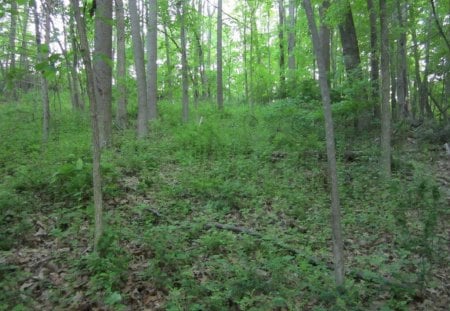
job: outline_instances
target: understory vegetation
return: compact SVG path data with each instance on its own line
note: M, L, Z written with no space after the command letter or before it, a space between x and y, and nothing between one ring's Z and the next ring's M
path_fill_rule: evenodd
M347 277L345 291L335 290L332 271L330 215L324 131L320 103L310 98L287 99L256 107L229 105L220 113L211 104L203 103L193 112L189 124L180 123L180 106L165 102L160 103L160 118L152 123L149 138L135 141L134 129L115 133L113 146L103 152L102 165L106 228L97 252L91 252L93 225L90 131L89 116L75 113L64 105L55 107L50 141L42 144L40 110L33 104L36 94L28 93L19 104L0 104L0 310L277 310L445 310L449 302L449 220L448 197L439 187L435 172L441 142L431 140L438 134L424 125L415 129L400 123L394 127L393 178L386 184L379 176L379 124L371 124L372 131L355 134L349 106L344 103L334 106L338 156L338 172L341 195Z

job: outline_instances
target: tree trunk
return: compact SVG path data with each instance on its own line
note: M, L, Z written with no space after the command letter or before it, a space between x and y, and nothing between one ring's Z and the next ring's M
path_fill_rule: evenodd
M321 50L321 44L319 34L316 25L313 11L310 0L303 0L303 5L306 12L309 27L312 37L314 52L319 70L319 81L323 105L325 122L327 155L330 181L331 183L331 204L332 224L333 246L333 250L335 274L336 285L343 288L345 279L343 245L340 210L340 203L339 199L337 175L335 141L331 105L330 91L325 64L324 57Z
M72 59L72 65L70 68L71 75L74 86L74 92L75 108L80 110L84 110L85 105L82 91L81 91L79 75L78 74L78 56L79 48L77 44L76 36L74 26L74 19L71 15L69 18L69 28L73 58Z
M329 80L330 67L331 59L330 49L331 37L330 29L325 23L325 21L326 13L330 5L329 1L325 0L322 4L319 9L319 13L321 21L320 28L321 49L324 56L325 67L327 74Z
M136 0L129 0L129 11L131 23L131 29L133 45L133 50L138 92L138 118L137 135L139 139L146 137L148 134L148 125L147 123L148 119L147 115L148 111L147 102L146 76L145 72L144 55L140 30L140 23L137 9Z
M180 22L180 31L181 51L182 73L182 118L183 122L187 122L189 118L189 92L188 88L189 88L188 74L187 53L186 31L185 26L185 0L180 0L177 4L178 8L178 15Z
M100 143L102 147L112 145L112 69L111 65L112 61L112 0L96 0L95 21L95 36L94 49L93 66L95 82L96 98L96 102L98 106L98 111L100 135Z
M222 53L222 0L218 0L218 4L217 25L217 103L219 110L223 110L223 86Z
M26 79L27 78L27 74L29 70L28 66L27 49L28 43L27 36L28 32L27 32L29 16L29 8L28 3L26 3L24 9L24 17L22 27L21 50L19 60L19 67L22 71L22 74L20 84L20 88L24 90L28 88L28 85L27 81L24 81L24 77Z
M17 19L18 13L17 4L16 0L11 0L11 18L10 22L9 45L9 61L10 83L12 87L13 98L16 99L17 97L17 93L15 85L15 81L17 80L16 65L16 45L17 23Z
M43 113L43 130L42 134L43 142L46 143L49 137L50 115L49 99L48 88L48 82L43 71L42 71L40 75L41 88ZM44 52L42 46L41 41L40 24L39 13L38 15L36 0L33 3L33 8L35 23L35 30L37 50L37 54L38 62L41 63L48 59L48 52Z
M382 175L386 178L390 178L391 172L391 114L389 102L390 77L389 44L389 22L387 13L386 0L379 0L380 9L381 57L381 163Z
M94 74L89 49L89 44L87 38L84 18L81 17L78 0L71 0L77 25L78 33L80 40L81 47L80 48L85 66L89 99L90 103L92 134L93 156L93 191L94 197L95 219L94 251L98 251L98 244L103 233L103 209L102 186L101 187L102 180L100 168L101 156L101 150L97 112L97 108L95 92L95 85Z
M172 64L170 54L170 45L168 31L167 24L166 26L167 21L164 21L163 30L164 28L164 34L166 58L166 67L165 88L165 93L168 99L171 101L173 96L172 93Z
M157 111L157 8L157 0L150 0L148 4L147 36L147 57L148 55L147 64L147 85L148 113L148 120L155 120L158 114Z
M284 0L278 0L279 22L278 28L279 50L279 71L280 76L279 97L284 98L286 94L286 88L285 65L285 60L284 35L285 19L285 15Z
M296 29L295 24L296 26L296 1L294 0L289 0L289 22L288 45L288 68L290 72L291 75L295 74L296 66L295 51L295 47ZM295 78L292 75L291 78Z
M377 13L372 0L367 0L367 5L369 14L370 32L370 69L371 97L374 104L374 113L375 117L380 118L379 93L379 63L378 48L377 25Z
M434 0L429 0L432 8L432 11L435 22L439 33L443 39L447 47L448 51L448 55L450 55L450 41L443 29L440 23L436 10ZM448 35L448 32L447 33Z
M406 7L397 0L396 2L397 8L397 12L398 22L401 32L398 39L397 46L397 89L398 105L400 112L401 117L406 118L409 116L408 93L407 68L407 54L406 47L407 39L405 27L406 27L406 15Z
M339 26L340 35L342 44L344 60L345 69L350 79L354 78L357 79L362 78L362 73L360 69L360 55L355 27L352 12L350 5L347 0L346 0L346 9L345 13L344 20Z
M117 36L117 84L118 92L117 113L116 117L118 125L121 129L126 128L128 120L127 111L127 98L126 75L126 52L125 29L125 24L124 11L123 0L115 0L116 18L117 22L116 26Z

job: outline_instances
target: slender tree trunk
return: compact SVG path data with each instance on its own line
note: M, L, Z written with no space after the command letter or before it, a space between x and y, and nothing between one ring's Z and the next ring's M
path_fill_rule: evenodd
M24 81L24 78L27 78L27 75L29 68L28 69L29 63L28 65L27 50L28 43L27 36L28 32L27 32L29 16L29 8L28 3L26 3L24 9L24 17L22 25L22 29L21 50L19 60L19 67L22 71L22 77L20 84L20 88L24 90L28 87L28 85L27 81Z
M371 97L374 104L374 113L375 117L380 117L379 95L379 62L378 47L377 24L377 13L372 0L367 0L367 5L369 14L370 32L370 73L371 93Z
M148 115L149 120L155 120L158 114L157 111L157 8L157 0L150 0L148 4L147 36L147 54L148 58L147 63L147 94L148 104L149 108Z
M133 45L133 49L138 91L138 120L137 135L139 139L146 137L148 134L148 125L147 123L148 119L147 115L148 111L147 102L146 76L145 72L144 55L140 30L140 23L137 9L136 0L129 0L129 9L131 24L131 29Z
M422 87L422 81L420 73L420 56L418 48L418 43L416 29L413 27L411 30L412 41L413 45L414 65L415 80L414 81L414 94L415 94L413 104L414 109L412 110L415 118L418 111L421 119L424 117L424 112L421 108L419 102L419 96L420 90Z
M76 105L75 108L80 110L84 110L85 104L83 96L84 92L81 91L79 75L78 74L78 57L79 48L77 44L74 23L74 19L71 15L69 18L69 29L71 42L72 52L72 65L70 68L71 75L74 86L74 97Z
M330 48L331 40L331 35L330 28L326 25L325 21L326 13L330 5L329 1L325 0L320 7L319 12L320 18L321 20L320 29L321 49L324 56L324 58L325 66L328 78L329 79L330 68L331 60Z
M400 110L400 114L403 118L407 118L409 115L408 92L407 69L407 54L406 47L407 39L405 27L406 27L406 7L397 0L396 3L397 7L397 11L398 23L401 29L402 29L398 39L397 45L397 87L398 105Z
M17 22L17 14L18 16L17 1L15 0L11 0L11 18L10 22L9 43L9 70L14 73L16 68L16 44Z
M289 22L288 45L288 68L291 73L292 74L290 75L295 74L296 66L295 51L295 47L296 29L295 24L296 26L296 1L294 0L289 0Z
M222 0L218 0L218 4L217 27L217 103L219 110L223 110L223 86L222 53Z
M244 12L244 23L243 28L244 26L243 33L243 53L244 73L244 86L245 100L248 104L250 100L249 95L249 89L248 74L248 70L247 49L247 21L247 16Z
M40 75L41 88L43 111L43 130L42 134L43 142L46 143L49 137L50 123L50 108L49 103L48 82L43 71ZM42 47L41 40L40 25L40 21L36 1L33 1L33 8L35 23L35 30L37 50L38 58L38 62L41 63L46 60L48 56L47 52L44 52Z
M389 69L390 69L389 52L389 22L388 18L386 0L379 0L380 9L381 57L381 163L382 175L386 178L390 178L391 172L391 114L389 102L390 74Z
M443 29L440 23L439 18L437 14L434 0L429 0L431 5L432 9L433 16L438 30L446 45L448 50L448 55L450 55L450 41ZM447 33L448 35L448 32Z
M112 0L96 0L95 21L95 38L93 64L95 82L96 98L98 107L98 111L100 135L100 140L101 146L110 146L112 142L112 69L111 65L112 59Z
M279 50L279 55L280 85L279 94L280 98L284 98L286 95L286 88L285 65L285 58L284 37L285 19L285 15L284 0L278 0L279 22L278 28Z
M343 245L340 210L340 203L338 189L336 156L334 130L332 117L330 91L325 64L324 57L321 50L321 46L319 34L317 29L313 11L310 0L303 0L303 5L306 12L309 27L312 37L314 52L319 70L319 81L323 105L325 122L327 154L330 182L331 180L331 206L332 222L333 250L336 286L343 287L345 278L344 263Z
M185 0L179 0L178 5L177 3L178 9L178 15L180 22L180 31L181 51L182 73L182 116L183 122L187 122L189 118L189 92L188 90L189 86L188 75L187 52L187 48L185 22Z
M116 119L117 119L118 126L122 129L126 128L128 122L127 107L127 98L126 75L126 49L125 30L125 26L124 9L123 0L115 0L116 17L117 23L116 27L117 33L117 77L118 99L118 103Z
M168 33L167 24L166 26L167 21L165 21L163 26L164 32L165 47L166 57L166 67L165 88L165 92L168 99L172 100L173 95L172 94L173 85L172 87L172 64L170 54L171 54L170 47L169 37Z
M94 71L92 65L89 49L89 44L87 38L84 18L81 17L78 0L71 0L77 25L78 33L80 38L81 52L85 66L89 99L90 103L92 134L93 156L93 191L94 197L95 219L94 252L98 251L98 244L103 233L103 206L102 185L101 187L102 180L100 168L101 158L101 149L99 131L99 122L97 116L97 108L95 92L95 88Z
M346 9L345 13L344 20L339 26L340 35L343 49L344 59L344 64L348 75L351 80L353 78L357 79L362 78L362 74L360 66L360 54L359 50L357 37L351 8L349 2L346 0Z

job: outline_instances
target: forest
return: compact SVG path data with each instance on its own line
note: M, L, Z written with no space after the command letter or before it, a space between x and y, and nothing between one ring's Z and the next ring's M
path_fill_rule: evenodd
M0 0L0 310L316 310L450 310L450 0Z

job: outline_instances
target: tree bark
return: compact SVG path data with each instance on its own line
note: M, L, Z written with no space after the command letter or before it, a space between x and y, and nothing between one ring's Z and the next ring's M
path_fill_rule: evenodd
M9 69L13 71L15 70L15 64L16 48L16 44L17 22L17 14L18 16L17 1L15 0L11 0L11 14L9 38Z
M279 92L279 97L283 99L286 95L286 88L285 65L285 58L284 37L285 19L285 15L284 0L278 0L279 22L278 28L279 50L279 77L280 81Z
M389 102L390 77L389 44L389 22L387 13L386 0L379 0L380 10L380 21L381 55L381 163L382 175L386 178L390 178L391 172L391 114Z
M93 66L95 82L95 93L98 107L98 111L100 135L100 143L102 147L112 145L112 69L111 65L112 61L112 0L96 0L95 19L95 38L94 47Z
M325 122L327 155L330 181L331 183L331 218L333 241L333 250L335 277L337 287L343 287L345 279L344 262L343 246L340 210L340 203L338 189L335 142L333 122L331 108L330 88L328 81L324 58L321 49L321 44L319 34L317 29L313 11L310 0L303 0L303 5L306 12L309 27L312 37L314 52L319 70L319 81L323 105Z
M400 3L400 0L396 1L397 8L397 12L398 22L401 32L398 39L397 46L397 92L398 104L400 111L401 117L406 118L409 116L408 91L407 68L407 53L406 49L407 37L405 28L406 26L406 8L403 3Z
M289 22L288 45L288 68L291 73L289 74L293 75L296 69L295 49L296 41L295 43L296 33L296 1L294 0L289 0Z
M124 9L123 0L115 0L116 17L117 23L116 27L117 35L117 84L118 92L117 113L116 117L118 125L121 129L126 128L128 120L127 109L127 98L126 75L126 55L125 26Z
M141 139L148 135L148 125L147 123L148 119L147 115L148 111L147 102L146 76L145 72L144 55L140 30L140 22L137 10L136 0L129 0L129 9L131 24L131 29L133 45L133 51L137 82L138 96L138 117L137 136Z
M94 252L98 251L98 245L103 233L103 207L102 180L100 167L101 157L101 149L99 131L99 121L97 117L97 108L95 92L94 70L93 70L85 26L85 22L81 15L78 0L70 0L73 8L81 46L80 48L84 63L87 81L87 85L88 95L90 103L92 134L93 156L93 191L94 197L95 219Z
M374 104L374 113L375 117L380 117L379 94L379 62L378 47L377 24L377 13L373 4L373 0L367 0L367 5L369 14L370 32L370 73L371 93L371 97Z
M69 30L71 43L72 53L72 65L70 68L71 75L74 88L75 109L84 110L85 104L82 91L81 91L79 75L78 74L78 65L79 54L78 56L79 49L76 38L74 22L74 17L70 16L69 19Z
M154 120L158 117L157 108L157 8L157 0L150 0L148 4L147 37L147 57L148 55L147 64L147 86L148 112L148 120Z
M178 15L180 22L180 31L181 51L182 73L182 118L183 122L187 122L189 118L189 92L188 88L189 88L188 74L187 53L187 48L185 22L185 0L179 0L177 4L178 8Z
M45 76L45 72L41 71L40 77L41 87L42 102L43 112L43 130L42 134L43 142L45 143L48 141L50 128L50 112L49 101L48 86L48 82ZM38 63L42 63L48 59L48 50L44 51L41 43L40 22L36 1L33 1L33 8L35 23L35 30L38 59Z
M357 37L351 8L349 2L346 0L346 9L345 13L344 20L339 26L340 35L342 44L344 59L344 64L348 75L350 79L354 78L358 79L362 77L360 69L360 54L359 50Z
M223 110L223 84L222 51L222 0L218 0L217 26L217 103L219 110Z
M164 28L164 34L166 58L166 67L165 88L165 93L168 99L172 100L173 95L172 94L172 64L170 54L171 54L170 47L169 37L167 25L166 26L167 21L164 21L163 30Z
M324 56L325 67L326 69L327 75L329 78L331 59L330 49L331 37L330 28L326 25L325 21L326 13L330 5L329 1L325 0L320 7L319 12L320 18L321 20L320 29L321 49Z

